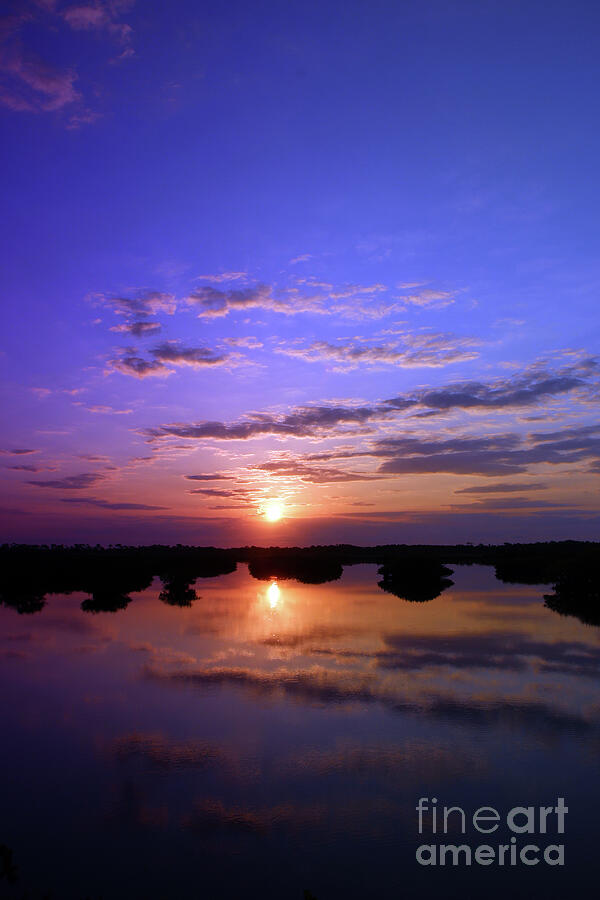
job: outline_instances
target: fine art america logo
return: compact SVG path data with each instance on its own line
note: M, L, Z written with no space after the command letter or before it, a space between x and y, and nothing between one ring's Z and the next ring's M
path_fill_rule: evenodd
M469 815L459 806L438 806L437 798L420 798L416 809L418 816L418 830L420 835L437 836L459 833L464 836L469 828L482 835L491 835L500 828L507 829L512 835L503 842L494 845L481 843L476 846L471 838L469 843L422 843L416 851L416 859L422 866L451 865L483 865L514 866L518 864L534 866L542 862L552 866L564 866L564 844L547 843L553 834L565 834L565 815L569 812L563 797L558 797L555 806L515 806L504 815L492 806L482 806ZM526 835L535 835L536 843L530 842Z

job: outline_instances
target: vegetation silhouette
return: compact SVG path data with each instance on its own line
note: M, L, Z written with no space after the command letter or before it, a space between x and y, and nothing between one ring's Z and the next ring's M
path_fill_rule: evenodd
M6 844L0 844L0 881L5 880L10 884L15 884L18 879L18 869L13 860L13 852Z
M250 574L258 580L269 580L276 578L281 580L292 579L305 584L320 584L338 580L343 575L343 567L341 561L334 554L315 552L313 548L307 549L295 548L287 552L278 548L273 548L266 550L259 548L252 548L252 552L247 561Z
M564 541L526 544L481 545L381 545L365 547L344 544L304 547L247 547L227 549L204 547L155 545L143 547L123 546L3 545L0 549L0 603L24 615L42 611L48 594L82 592L90 595L81 605L86 612L116 612L131 603L131 593L144 591L158 575L164 584L159 598L168 605L188 607L198 598L193 585L198 578L216 577L234 572L238 563L246 563L252 576L260 580L293 579L304 584L320 584L340 579L345 566L367 563L378 565L379 588L412 602L430 601L451 585L448 566L477 564L493 566L498 580L509 583L554 585L554 594L546 596L546 607L561 614L576 616L588 624L600 624L597 578L600 544L596 542Z
M553 594L544 595L545 606L563 616L574 616L584 623L593 626L600 626L600 585L597 571L592 572L584 569L568 572L559 577L557 581L553 586Z
M192 585L196 580L194 576L188 576L181 574L172 576L161 576L164 588L159 595L159 599L168 605L182 607L191 607L192 603L199 597Z
M428 602L440 596L442 592L455 583L447 577L454 572L436 560L431 561L421 556L416 556L393 565L387 565L379 568L378 573L384 577L377 583L381 589L409 602Z

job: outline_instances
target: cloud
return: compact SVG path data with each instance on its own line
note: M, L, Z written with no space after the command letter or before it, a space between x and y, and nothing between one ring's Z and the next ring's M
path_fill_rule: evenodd
M251 336L235 338L225 338L224 342L231 346L242 347L249 349L260 349L265 345L256 338Z
M530 483L497 483L485 485L477 485L463 488L455 491L456 494L502 493L507 493L544 490L548 488L548 484L537 482Z
M425 308L442 308L455 303L456 292L427 289L420 291L421 292L404 295L398 298L405 304Z
M202 474L184 475L184 479L195 481L202 481L229 480L233 479L232 475L217 473L212 473L208 474Z
M88 299L94 304L106 306L119 315L134 318L138 320L142 317L163 313L171 315L176 311L176 300L172 294L158 291L145 290L137 292L130 296L124 295L109 295L98 293L88 295Z
M245 311L251 309L264 309L289 315L293 315L303 312L316 312L321 311L319 302L309 297L291 296L287 299L278 299L273 296L273 290L270 285L260 284L251 288L231 290L222 290L207 286L203 286L191 292L186 299L187 303L197 309L199 317L222 317L234 312Z
M29 46L31 26L44 30L45 44L49 43L55 36L61 41L61 25L76 30L103 30L121 46L120 59L134 54L131 45L132 28L119 20L119 14L133 5L125 0L96 0L57 11L54 2L39 0L33 4L15 3L16 13L5 17L0 24L0 104L19 112L57 112L67 108L73 111L67 122L67 128L78 128L81 124L94 122L100 115L83 104L83 95L75 86L79 79L77 70L73 67L58 68L45 61Z
M17 455L26 455L35 453L39 451L35 449L23 448L12 448L8 449L0 449L0 453L6 454Z
M110 501L92 497L76 498L61 498L61 502L75 504L85 504L112 510L131 510L140 511L144 510L151 511L155 511L168 509L169 507L132 502Z
M208 421L163 424L143 431L151 440L172 437L199 440L243 440L268 435L283 437L308 437L347 434L349 426L358 426L361 430L397 417L406 411L424 417L445 412L469 409L503 410L530 405L578 391L584 398L598 372L596 359L588 358L552 372L538 363L523 373L500 378L492 382L465 382L434 389L426 388L379 402L361 405L339 404L295 407L288 413L254 413L234 422ZM538 442L547 443L547 451L523 447L514 453L520 440L519 436L483 438L475 445L472 438L459 438L459 444L439 444L439 460L405 462L403 472L455 471L460 474L479 474L480 466L471 467L470 459L487 461L482 474L500 475L525 471L525 464L538 461L567 462L593 455L594 440L588 434L582 435L572 432L569 447L553 445L551 435L540 437ZM408 436L405 443L398 437L395 449L390 440L361 453L350 453L347 458L363 455L434 457L433 446ZM133 373L139 366L146 375L145 366L153 366L137 359ZM343 457L335 453L320 460ZM443 468L449 462L454 468Z
M166 341L149 351L159 363L169 363L176 366L190 366L196 368L201 368L209 366L218 366L230 362L235 358L230 354L217 354L209 348L202 347L198 348L187 348L176 341Z
M243 271L231 271L218 274L198 276L197 280L202 281L207 281L215 283L225 283L238 280L245 280L247 277L247 272Z
M516 433L492 434L475 437L468 435L441 437L405 433L400 436L389 436L371 441L359 449L343 448L306 455L305 460L311 463L363 457L370 457L383 460L376 471L381 475L450 473L448 474L493 476L526 474L529 466L542 463L561 465L590 460L600 460L600 439L588 428L567 429L552 436L531 434L524 437Z
M118 21L118 16L134 4L128 0L94 0L92 2L71 6L60 13L69 27L76 31L88 30L105 31L116 41L126 48L121 55L121 59L133 55L133 50L130 45L133 31L130 25Z
M455 409L500 409L535 405L543 400L588 387L591 377L598 375L598 360L594 357L587 357L576 363L562 367L553 372L548 370L543 364L535 364L523 373L507 377L501 377L490 383L472 381L455 383L439 389L428 389L419 391L411 398L403 397L393 398L387 401L390 405L405 408L407 401L433 412L443 412Z
M468 361L479 357L479 352L475 349L481 342L475 339L445 334L411 335L407 333L402 341L376 346L366 346L354 343L339 344L335 345L327 342L316 342L306 347L280 347L274 352L309 362L334 362L336 371L347 371L362 366L392 365L404 368L425 367L441 367L452 363Z
M147 335L154 334L161 330L162 326L159 322L153 321L136 320L132 322L111 327L111 331L119 333L129 334L136 337L143 337Z
M174 370L165 365L159 361L149 361L142 358L131 353L127 353L119 358L109 360L107 372L117 371L123 374L139 378L154 377L165 377L172 374Z
M36 473L42 471L53 471L56 467L46 466L24 465L11 465L5 467L11 470L22 471L33 473Z
M187 492L190 494L229 499L250 499L251 494L248 490L242 489L218 489L196 488Z
M208 348L203 347L195 348L186 347L178 341L170 340L156 346L148 351L154 359L148 360L136 355L135 348L126 348L121 356L108 361L107 374L115 370L123 374L139 378L143 378L151 376L165 377L173 373L173 367L188 366L194 368L203 368L235 364L239 364L239 354L219 354Z
M0 103L14 111L45 112L56 111L79 100L81 96L74 86L78 74L72 69L60 70L48 64L35 54L24 47L16 32L0 47L0 71L2 78L0 85Z
M244 440L269 434L292 437L311 437L317 432L330 432L333 428L350 425L363 425L375 419L390 417L395 412L386 406L335 406L298 407L287 414L277 416L268 414L254 414L246 419L231 424L207 421L191 424L179 423L167 424L144 431L152 440L171 436L192 439Z
M106 478L106 474L94 472L96 473L85 473L69 476L54 480L31 480L26 483L39 487L62 490L80 490L90 487Z
M272 476L277 477L296 478L305 483L323 484L368 481L374 480L377 476L372 473L358 473L330 467L320 467L308 465L303 461L292 458L287 458L267 462L253 466L252 468L267 472Z
M546 509L577 508L570 504L564 504L542 499L533 499L521 496L511 497L491 497L477 498L475 502L471 504L450 504L451 507L470 511L478 509L489 510L499 510L510 512L515 510L538 509Z

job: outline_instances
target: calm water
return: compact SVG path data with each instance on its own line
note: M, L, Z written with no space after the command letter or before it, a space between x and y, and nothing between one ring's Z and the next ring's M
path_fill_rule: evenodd
M600 748L600 630L543 607L543 588L496 582L491 567L455 567L454 586L429 603L409 603L377 588L376 566L349 567L339 581L323 585L256 581L242 564L234 574L196 582L197 600L188 608L172 607L159 599L159 580L118 613L82 612L83 594L51 595L43 611L28 616L0 607L1 747L0 842L11 850L18 880L0 879L1 896L71 898L303 898L306 889L318 900L356 898L532 896L561 897L584 886L596 869L600 801L598 755ZM564 843L566 865L421 867L414 858L419 844L443 841L443 836L418 833L416 806L420 796L470 811L490 805L504 815L513 806L553 806L561 795L569 808L564 834L518 835L518 845ZM477 834L469 822L464 836L453 826L445 842L496 845L511 838L505 827L492 835Z

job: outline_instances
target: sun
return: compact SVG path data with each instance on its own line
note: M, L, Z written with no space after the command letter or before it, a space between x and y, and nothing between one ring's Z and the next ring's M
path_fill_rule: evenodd
M278 522L283 516L284 509L282 503L278 501L269 501L264 508L264 515L268 522Z

